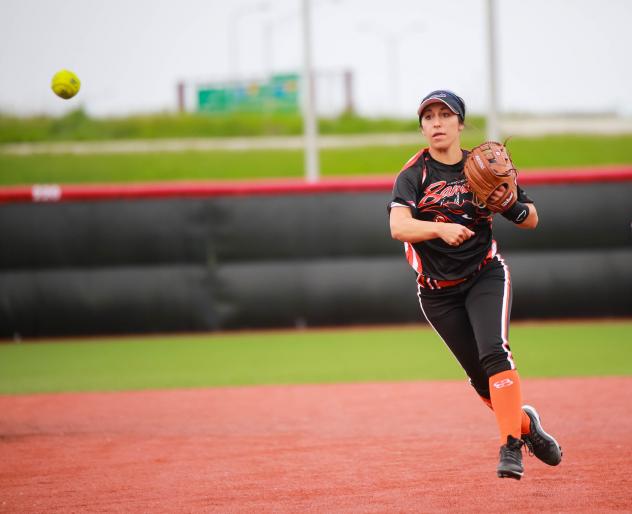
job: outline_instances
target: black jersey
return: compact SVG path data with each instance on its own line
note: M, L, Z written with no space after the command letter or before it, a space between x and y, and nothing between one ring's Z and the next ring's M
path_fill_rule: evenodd
M387 209L406 207L410 208L413 218L424 221L435 222L458 223L473 231L475 235L458 246L449 245L439 238L414 243L404 243L406 256L409 263L419 274L430 279L441 281L449 281L461 279L469 276L476 272L486 260L493 258L496 252L496 244L492 236L492 212L475 204L463 171L468 151L463 151L463 157L459 163L452 165L447 165L434 160L427 149L423 149L408 161L396 179L393 190L393 197ZM529 197L518 187L518 201L531 204Z

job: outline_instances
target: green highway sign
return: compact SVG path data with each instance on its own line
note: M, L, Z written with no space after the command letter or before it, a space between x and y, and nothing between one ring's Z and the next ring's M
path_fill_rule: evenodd
M268 81L246 81L237 83L206 86L199 87L197 91L198 105L198 111L212 113L249 112L297 112L299 108L298 74L273 75Z

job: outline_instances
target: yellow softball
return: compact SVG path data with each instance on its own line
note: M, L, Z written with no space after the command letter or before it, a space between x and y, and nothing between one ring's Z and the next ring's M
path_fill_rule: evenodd
M71 71L64 69L62 69L53 76L51 84L51 88L56 95L64 99L69 99L75 96L79 91L81 83L76 74Z

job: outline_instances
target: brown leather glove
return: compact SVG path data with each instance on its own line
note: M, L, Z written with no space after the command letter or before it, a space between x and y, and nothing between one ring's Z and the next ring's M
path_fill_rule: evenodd
M486 207L493 212L501 213L512 207L517 200L517 172L504 145L494 141L488 141L472 149L466 160L464 170L470 189L474 194L474 201L480 205ZM494 191L504 184L505 188L504 194L495 203L489 198Z

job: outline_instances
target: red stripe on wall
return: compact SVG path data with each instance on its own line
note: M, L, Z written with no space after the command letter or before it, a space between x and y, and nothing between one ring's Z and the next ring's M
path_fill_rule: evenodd
M284 195L330 193L346 193L380 191L391 191L395 175L383 176L343 178L327 178L315 183L311 183L297 179L242 181L204 181L115 184L66 185L48 184L25 186L12 186L0 188L0 202L44 202L184 197L242 196L265 195ZM632 181L632 167L624 167L560 170L536 170L520 173L519 183L525 185Z

